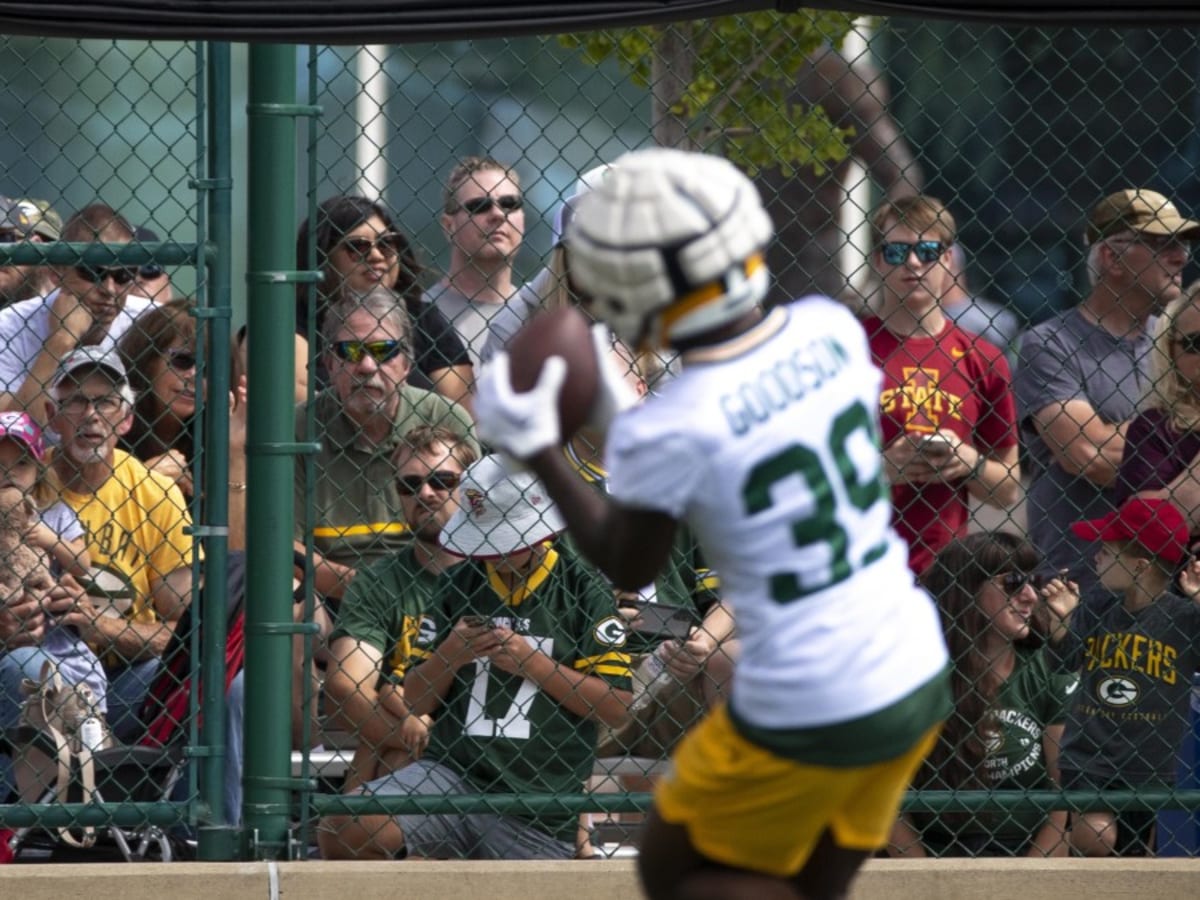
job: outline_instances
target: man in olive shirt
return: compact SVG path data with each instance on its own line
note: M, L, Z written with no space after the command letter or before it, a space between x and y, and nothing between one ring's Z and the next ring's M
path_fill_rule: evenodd
M322 331L326 364L331 386L317 395L313 404L320 450L316 453L312 488L315 588L326 597L340 598L358 567L391 554L409 542L391 461L404 436L417 425L439 425L463 438L475 453L479 450L468 415L436 394L405 384L411 364L411 325L402 299L388 288L377 288L364 295L343 297L328 310ZM295 539L301 546L304 540L306 484L304 459L298 457L295 481ZM305 409L297 409L297 441L305 440Z

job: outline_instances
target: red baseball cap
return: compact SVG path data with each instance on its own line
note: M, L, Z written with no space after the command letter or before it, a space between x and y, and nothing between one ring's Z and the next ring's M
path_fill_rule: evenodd
M1177 565L1186 557L1189 538L1188 525L1181 511L1168 499L1129 498L1117 511L1102 518L1075 522L1070 528L1076 536L1086 540L1115 541L1131 541L1138 544L1152 555Z

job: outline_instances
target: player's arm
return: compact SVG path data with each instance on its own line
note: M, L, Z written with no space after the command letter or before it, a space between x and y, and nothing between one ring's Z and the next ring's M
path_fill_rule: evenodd
M561 452L554 448L541 451L527 461L553 498L564 518L572 538L581 552L607 576L619 590L636 591L653 580L668 561L674 540L677 523L672 517L661 512L624 506L597 492L581 479Z

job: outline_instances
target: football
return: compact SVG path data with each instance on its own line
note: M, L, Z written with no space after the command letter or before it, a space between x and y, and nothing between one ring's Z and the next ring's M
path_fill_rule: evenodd
M536 313L514 336L508 346L512 387L520 393L534 388L545 360L555 354L566 361L567 373L559 398L559 416L563 441L567 440L585 424L594 401L598 385L599 371L588 319L577 309L570 307Z

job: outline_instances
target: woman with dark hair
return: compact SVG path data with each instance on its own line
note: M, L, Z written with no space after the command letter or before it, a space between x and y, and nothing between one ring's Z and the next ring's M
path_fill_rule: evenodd
M920 579L938 606L952 661L951 679L955 710L913 785L922 789L1018 791L1053 789L1058 782L1057 759L1070 697L1078 685L1078 675L1054 673L1040 648L1044 640L1036 572L1041 558L1026 540L1006 532L975 533L951 542L938 553ZM977 813L903 814L896 824L888 851L894 856L1066 856L1066 811L1041 812L1036 810Z
M172 479L188 497L192 495L191 463L194 451L193 422L197 407L196 321L192 314L193 302L185 297L154 306L146 311L118 342L117 349L137 398L130 430L121 439L121 447L146 464L148 468Z
M413 367L407 382L416 387L437 391L452 402L468 404L473 375L469 354L452 326L434 306L421 302L421 267L409 238L397 229L391 217L382 205L357 196L334 196L321 203L317 210L315 237L316 261L309 259L310 223L306 220L298 231L297 256L299 268L320 270L322 278L317 287L316 322L309 323L308 289L302 285L297 291L297 333L307 336L311 324L314 334L319 334L326 308L344 292L364 294L380 285L390 288L403 297L414 326Z

